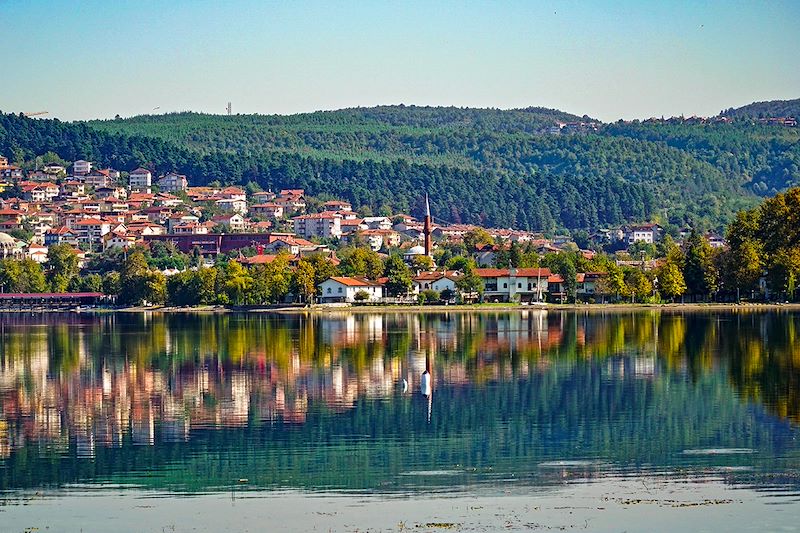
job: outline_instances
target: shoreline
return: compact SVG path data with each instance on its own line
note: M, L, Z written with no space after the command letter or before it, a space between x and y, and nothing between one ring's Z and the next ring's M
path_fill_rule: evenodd
M800 303L669 303L655 304L633 303L606 304L555 304L533 305L510 304L438 305L364 305L318 304L311 306L294 305L282 306L232 307L214 305L187 307L159 306L144 306L117 308L92 307L65 309L0 309L0 313L28 313L35 314L58 313L81 314L148 313L178 314L183 313L212 314L244 314L319 315L343 313L359 314L380 313L476 313L536 311L609 312L650 311L668 312L679 311L800 311Z

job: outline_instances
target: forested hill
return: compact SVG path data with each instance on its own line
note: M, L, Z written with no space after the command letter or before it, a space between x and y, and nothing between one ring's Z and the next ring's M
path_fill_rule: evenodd
M587 228L654 219L680 224L695 220L714 225L725 223L736 209L751 206L761 196L800 182L797 128L746 124L634 123L603 125L592 119L541 108L511 110L386 106L284 116L243 115L225 116L184 113L70 124L49 120L32 120L13 115L0 115L0 154L27 159L51 150L68 160L84 158L125 170L143 164L159 172L177 170L187 174L193 184L254 182L265 188L303 187L311 194L344 197L360 208L367 205L373 212L408 211L419 215L425 191L431 195L432 207L440 220L532 229ZM553 133L559 122L588 123L577 134Z
M722 111L720 115L738 119L740 118L753 119L775 117L792 117L800 119L800 99L794 99L790 100L777 100L752 103L738 108L733 108Z

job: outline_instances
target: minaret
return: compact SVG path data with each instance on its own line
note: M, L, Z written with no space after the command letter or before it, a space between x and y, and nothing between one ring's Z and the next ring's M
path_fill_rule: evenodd
M431 241L432 223L430 210L429 199L426 192L426 214L425 214L423 230L424 234L424 243L425 253L428 257L432 257L432 239Z

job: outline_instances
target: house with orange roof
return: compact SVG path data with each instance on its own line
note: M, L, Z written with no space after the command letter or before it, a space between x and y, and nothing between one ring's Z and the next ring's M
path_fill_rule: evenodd
M66 243L74 246L78 246L78 232L70 229L64 225L58 228L52 228L45 232L44 237L44 246L52 246L55 244L61 244Z
M142 167L138 167L129 173L129 189L133 192L138 192L147 194L151 193L152 183L152 172L149 170Z
M331 211L335 212L340 211L352 211L352 206L349 202L338 200L332 200L324 203L323 208L327 211Z
M83 182L87 187L99 188L112 186L114 183L114 179L110 177L108 171L93 170L85 174L74 173L75 178L82 176Z
M318 289L320 295L319 301L323 303L353 303L358 301L369 302L379 302L383 297L383 291L384 287L378 282L369 280L365 278L337 276L338 277L331 277L319 284ZM364 295L363 300L360 295Z
M275 203L263 203L250 206L249 213L253 216L259 216L274 219L282 218L284 215L284 207Z
M135 235L121 231L111 231L102 236L103 250L107 250L111 248L128 249L135 245L137 238Z
M93 248L102 244L102 237L116 228L119 224L115 221L99 218L84 218L74 223L74 228L78 235L78 242L87 244Z
M400 242L400 234L394 230L380 229L368 229L360 232L360 236L365 239L370 247L373 251L378 251L385 247L387 248L399 246Z
M341 215L329 212L318 213L303 215L293 218L294 228L295 233L300 236L306 238L340 238L342 234L341 227Z
M508 269L498 268L477 268L473 272L483 279L484 287L484 301L511 302L515 301L526 302L538 302L544 300L548 292L548 281L552 274L548 268L512 268Z
M460 272L444 270L445 271L425 271L421 272L412 279L412 291L417 294L425 290L433 290L441 293L442 292L448 290L455 294L456 290L456 283L462 275Z
M188 181L185 175L174 173L176 172L170 172L160 177L157 181L157 185L162 192L172 193L184 191L188 190Z

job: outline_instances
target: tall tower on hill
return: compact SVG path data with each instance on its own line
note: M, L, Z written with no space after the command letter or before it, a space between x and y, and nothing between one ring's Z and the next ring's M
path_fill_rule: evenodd
M426 194L426 213L424 219L423 234L424 232L424 243L425 253L428 257L432 257L432 221L430 209L429 200L427 193Z

